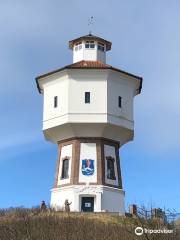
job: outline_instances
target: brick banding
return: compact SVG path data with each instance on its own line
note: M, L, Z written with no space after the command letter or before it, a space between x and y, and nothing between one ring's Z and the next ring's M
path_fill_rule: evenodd
M103 185L112 187L120 189L122 189L122 182L120 165L119 152L119 142L114 141L109 139L101 138L93 137L95 138L89 137L91 138L85 137L79 137L77 138L73 138L58 142L58 155L56 167L56 172L55 177L54 188L57 188L70 185L80 185L87 184L84 182L79 182L79 171L80 149L80 144L83 143L95 143L96 145L97 168L97 182L95 183L89 183L89 185ZM104 145L108 145L116 147L115 148L117 167L118 186L110 184L105 183L105 162L104 149ZM72 144L72 156L70 183L58 185L59 171L60 162L61 158L61 150L63 146L69 145Z

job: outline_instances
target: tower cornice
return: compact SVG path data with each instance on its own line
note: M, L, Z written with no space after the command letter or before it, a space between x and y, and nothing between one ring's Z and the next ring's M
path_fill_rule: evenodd
M43 74L38 76L35 78L37 86L39 93L41 93L40 87L39 84L39 80L57 73L63 71L67 69L75 69L92 70L97 69L102 70L107 69L118 72L130 77L138 79L140 81L138 91L138 93L141 93L142 85L143 78L139 76L132 74L128 72L112 66L104 63L100 61L87 61L84 60L77 62L55 70Z

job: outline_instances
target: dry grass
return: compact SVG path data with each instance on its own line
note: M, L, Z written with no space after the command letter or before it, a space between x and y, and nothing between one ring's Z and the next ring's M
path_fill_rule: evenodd
M0 210L0 240L128 240L162 239L165 240L175 239L179 240L177 236L167 234L162 236L160 235L154 235L148 236L144 235L138 238L134 233L135 226L157 227L157 222L147 222L134 218L128 218L117 216L119 215L105 213L101 214L93 214L70 213L58 212L50 211L42 212L38 209L10 209L6 210Z
M176 223L177 226L180 226L180 220L177 220Z

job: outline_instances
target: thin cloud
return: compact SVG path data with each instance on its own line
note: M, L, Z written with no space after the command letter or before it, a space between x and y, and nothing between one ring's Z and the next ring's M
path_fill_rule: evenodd
M17 147L29 144L34 144L40 141L42 141L43 137L39 134L38 135L36 130L35 132L28 132L24 134L18 134L18 133L11 135L1 136L0 143L1 141L0 147L0 151L5 151L11 149L13 147Z

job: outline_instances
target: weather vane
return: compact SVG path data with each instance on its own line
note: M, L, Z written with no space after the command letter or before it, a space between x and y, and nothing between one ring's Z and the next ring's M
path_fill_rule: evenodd
M89 34L93 33L92 32L91 27L93 24L94 17L92 15L88 20Z

